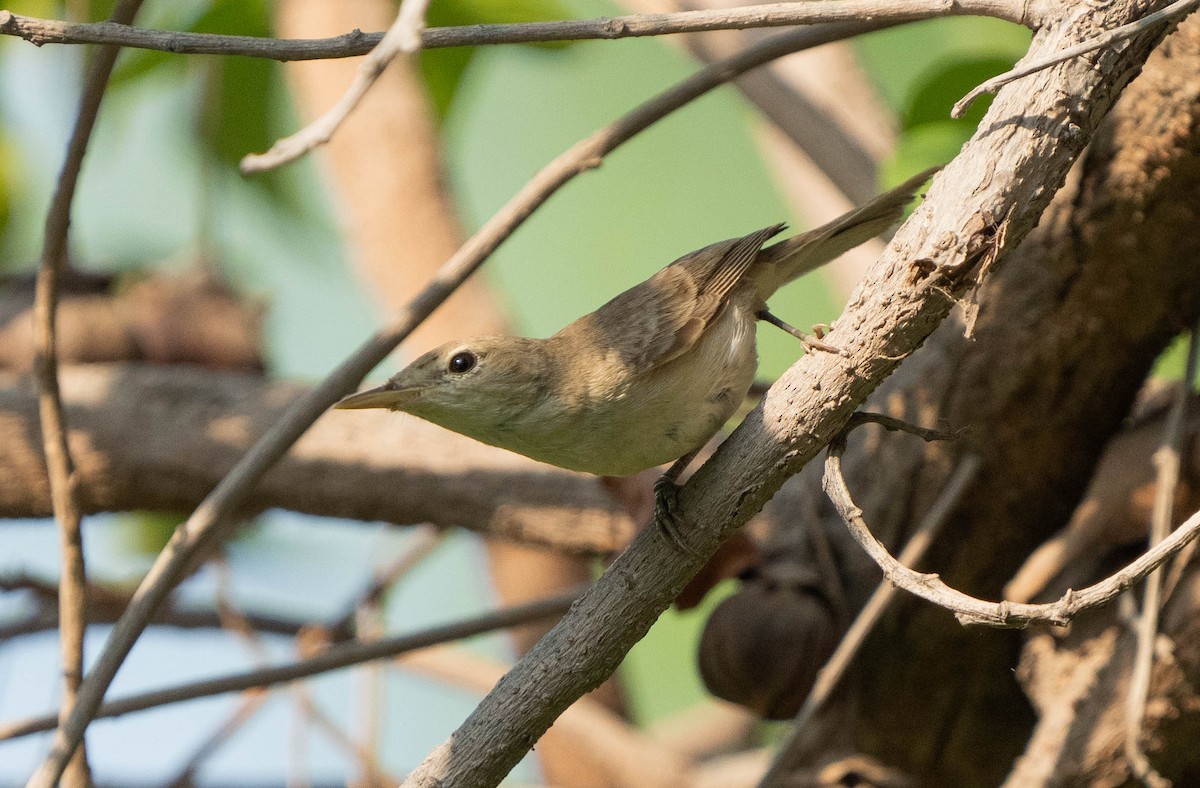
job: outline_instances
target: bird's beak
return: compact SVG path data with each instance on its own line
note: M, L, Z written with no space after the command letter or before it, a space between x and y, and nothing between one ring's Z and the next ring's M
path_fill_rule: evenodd
M397 387L390 381L382 386L347 396L332 407L336 409L369 409L373 408L402 409L407 405L416 401L420 394L420 389L415 387L409 388Z

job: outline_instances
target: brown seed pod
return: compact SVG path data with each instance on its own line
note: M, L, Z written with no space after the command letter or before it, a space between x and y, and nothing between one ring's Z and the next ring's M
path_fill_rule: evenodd
M721 603L711 614L701 638L698 657L701 675L709 691L721 698L744 706L767 719L788 719L796 714L813 685L817 673L836 646L843 630L836 610L813 570L793 563L775 563L747 573L742 588Z

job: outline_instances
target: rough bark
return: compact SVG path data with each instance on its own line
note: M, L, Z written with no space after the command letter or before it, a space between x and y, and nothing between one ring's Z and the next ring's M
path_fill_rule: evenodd
M978 452L986 463L974 493L957 514L954 532L943 537L924 565L967 592L998 599L1005 582L1035 546L1067 521L1108 438L1117 430L1151 364L1174 335L1192 324L1200 310L1200 234L1200 142L1197 94L1200 84L1200 20L1192 19L1156 52L1105 124L1071 182L1042 217L1041 224L977 296L981 306L971 339L961 318L946 322L923 349L874 395L867 406L925 425L942 420L970 432L958 443L927 447L902 437L856 437L846 458L847 478L875 533L894 546L902 543L962 453ZM861 703L856 746L911 774L919 784L994 785L1004 776L1027 739L1034 717L1012 676L1020 643L1016 633L963 630L945 612L908 600L881 628L864 655L856 686ZM842 542L844 562L853 567L850 595L860 599L879 578L854 546ZM822 523L834 539L845 539L842 527L826 504ZM804 474L808 495L821 496L815 467Z

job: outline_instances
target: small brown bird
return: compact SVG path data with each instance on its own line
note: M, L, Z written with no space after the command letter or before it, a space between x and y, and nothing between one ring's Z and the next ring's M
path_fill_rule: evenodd
M755 324L765 319L799 337L808 346L829 350L769 313L765 302L778 288L884 231L899 219L902 209L935 170L928 170L820 228L762 248L786 226L780 223L740 238L715 243L680 258L651 277L545 339L485 336L450 342L423 355L382 386L347 397L334 406L343 409L376 408L402 410L472 438L564 468L603 475L624 476L676 460L664 479L668 488L690 460L738 408L752 383L757 365Z

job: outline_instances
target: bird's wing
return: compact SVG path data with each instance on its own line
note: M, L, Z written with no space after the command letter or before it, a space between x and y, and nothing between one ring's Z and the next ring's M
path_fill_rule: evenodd
M740 238L720 242L688 254L672 263L645 282L621 294L581 321L601 345L617 350L625 367L636 373L648 372L686 352L720 316L731 294L754 263L763 243L783 230L786 225L778 224Z

